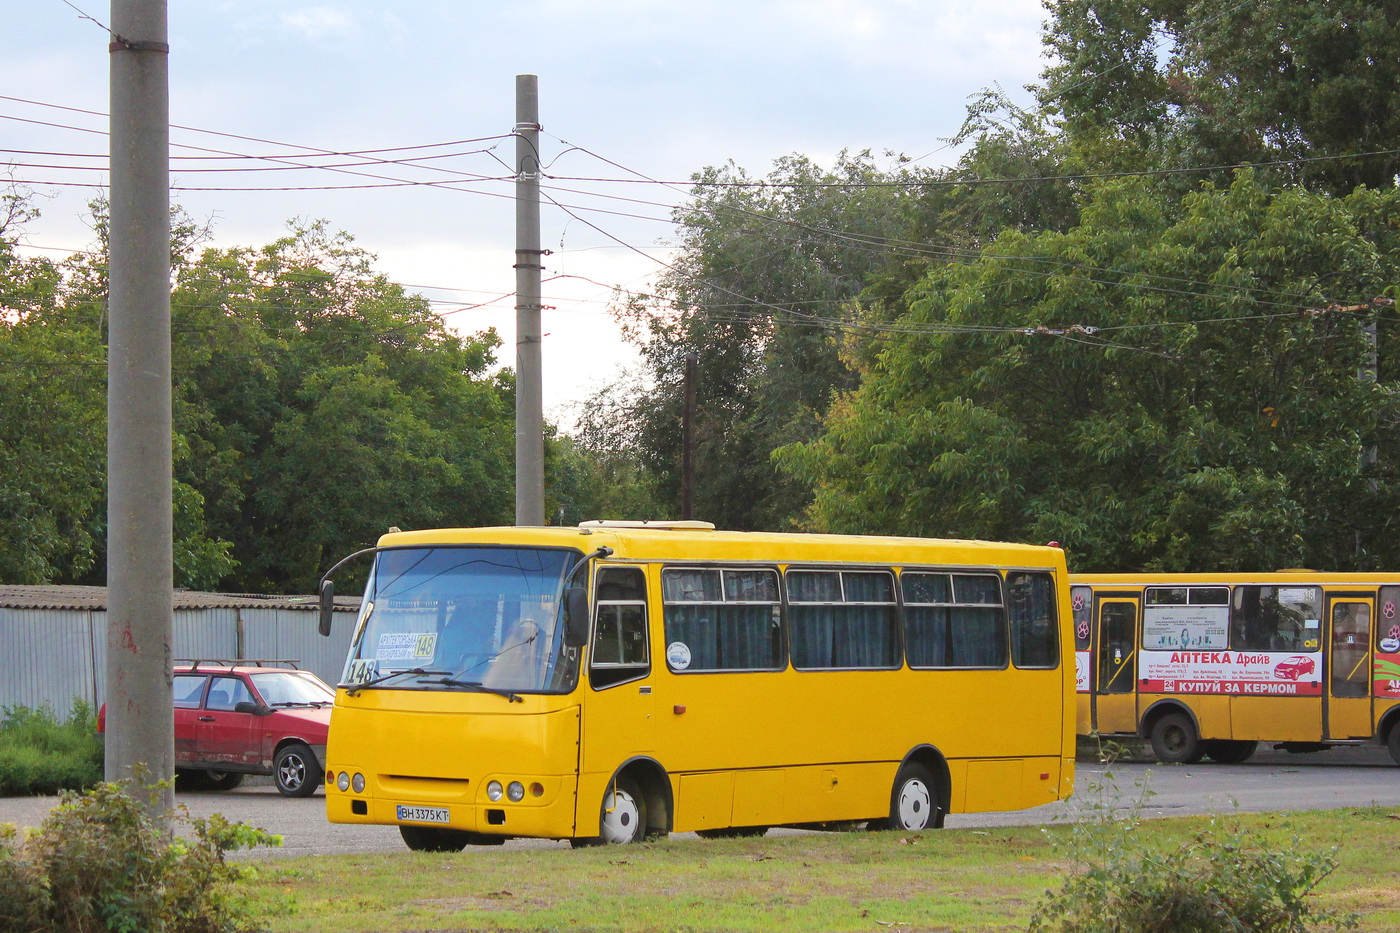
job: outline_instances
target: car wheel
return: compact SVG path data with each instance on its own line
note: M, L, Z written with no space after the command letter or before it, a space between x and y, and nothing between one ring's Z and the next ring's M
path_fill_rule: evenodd
M576 848L598 845L638 843L645 839L647 824L646 801L639 789L628 777L618 777L603 798L599 836L572 839L571 844Z
M290 797L310 797L320 784L320 767L309 747L300 743L292 743L279 750L275 758L274 769L274 781L278 790L282 795Z
M211 790L231 790L239 786L243 782L245 775L240 772L231 772L212 770L205 770L204 775L204 785Z

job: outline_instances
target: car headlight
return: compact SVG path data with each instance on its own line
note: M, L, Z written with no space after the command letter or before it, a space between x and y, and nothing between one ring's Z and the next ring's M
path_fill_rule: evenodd
M350 775L343 771L338 774L336 781L337 788L342 792L346 792L350 786Z
M517 781L512 781L508 786L507 791L507 795L510 801L515 802L519 802L523 799L525 792L523 784Z
M494 802L499 801L503 795L503 788L500 782L494 780L488 783L486 790L488 798Z
M366 779L362 773L356 773L353 777L352 782L352 786L355 793L363 793L366 786Z

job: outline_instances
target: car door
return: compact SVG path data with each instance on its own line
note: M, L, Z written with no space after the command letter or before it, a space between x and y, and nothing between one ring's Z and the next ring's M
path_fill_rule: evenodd
M174 705L174 752L176 766L192 764L198 760L197 739L200 717L204 715L201 708L209 676L202 673L176 674L173 683Z
M254 703L254 696L241 676L233 675L219 675L212 678L203 708L200 712L197 734L197 756L203 764L256 764L259 758L253 713L235 711L239 703Z

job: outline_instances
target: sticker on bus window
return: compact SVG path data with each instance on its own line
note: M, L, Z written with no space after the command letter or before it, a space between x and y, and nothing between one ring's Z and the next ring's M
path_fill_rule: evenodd
M679 670L687 669L691 665L692 656L688 645L682 642L674 642L667 646L666 656L668 664L672 669Z
M1384 653L1395 653L1400 652L1400 638L1391 637L1382 639L1379 644L1380 651Z
M351 663L347 679L348 683L365 683L378 675L378 666L377 661L370 659L354 659Z
M437 638L437 632L423 633L381 633L375 656L378 661L429 661L434 657Z

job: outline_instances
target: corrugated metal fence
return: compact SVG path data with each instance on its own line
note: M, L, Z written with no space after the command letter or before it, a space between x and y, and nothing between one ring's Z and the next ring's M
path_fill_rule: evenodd
M61 719L67 716L77 698L98 706L105 698L106 610L105 588L0 586L0 709L17 706L33 708L48 707ZM333 685L340 677L357 607L354 600L339 599L331 637L321 638L316 629L318 614L310 598L268 598L179 593L173 619L173 655L177 658L233 659L238 658L291 659Z

